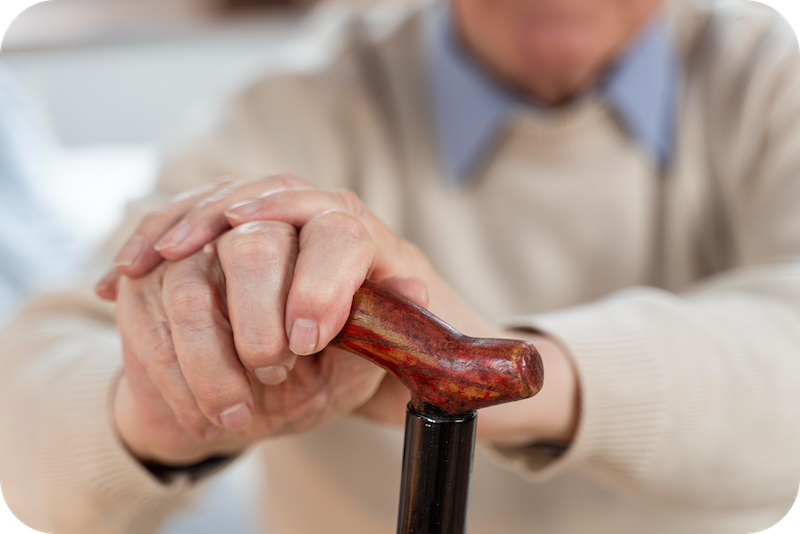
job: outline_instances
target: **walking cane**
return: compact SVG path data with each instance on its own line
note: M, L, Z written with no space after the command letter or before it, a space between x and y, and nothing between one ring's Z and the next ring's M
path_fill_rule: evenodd
M466 523L467 503L475 439L476 409L530 397L539 392L543 382L543 366L534 346L525 341L471 338L463 335L422 308L378 284L367 281L355 294L349 320L332 344L370 359L400 380L411 390L411 400L407 407L404 451L397 534L464 534Z

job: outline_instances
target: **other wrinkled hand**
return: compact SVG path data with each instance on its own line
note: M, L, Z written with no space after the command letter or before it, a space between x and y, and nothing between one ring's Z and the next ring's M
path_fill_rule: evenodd
M302 289L294 290L291 284L298 266L298 238L295 228L279 222L258 222L240 226L184 260L164 263L140 279L122 278L119 289L118 324L123 345L125 372L116 391L115 408L117 427L126 444L138 457L169 463L194 462L214 454L235 454L263 437L300 432L348 414L372 397L384 375L381 369L357 356L331 347L317 352L314 336L304 332L299 341L306 355L300 358L290 349L285 320L304 309ZM391 279L387 283L402 292L410 283ZM287 304L295 310L287 315Z

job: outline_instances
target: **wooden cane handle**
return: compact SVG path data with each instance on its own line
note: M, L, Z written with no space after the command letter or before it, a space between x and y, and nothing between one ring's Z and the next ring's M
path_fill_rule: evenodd
M543 383L543 366L537 350L529 342L504 339L478 339L463 335L424 309L376 282L366 281L355 294L349 319L332 344L371 360L398 378L410 389L412 396L411 403L415 408L432 407L446 414L461 414L492 405L528 398L539 392Z

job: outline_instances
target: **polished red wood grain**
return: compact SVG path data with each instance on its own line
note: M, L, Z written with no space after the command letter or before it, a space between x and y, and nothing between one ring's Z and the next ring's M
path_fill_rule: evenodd
M528 398L539 392L543 383L543 368L540 356L533 345L524 341L501 339L481 339L465 336L424 309L377 283L366 281L355 294L349 320L332 344L371 360L398 378L411 390L413 406L420 411L426 405L447 414L460 414L493 405Z

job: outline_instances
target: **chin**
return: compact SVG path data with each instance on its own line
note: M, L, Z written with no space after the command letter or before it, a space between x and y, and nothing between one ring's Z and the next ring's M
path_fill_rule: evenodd
M580 85L580 81L592 75L599 65L604 64L605 49L607 44L584 31L561 31L549 29L526 32L527 37L518 40L514 55L517 59L515 69L523 79L535 78L535 86L540 86L545 78L553 80L553 85L564 86Z

